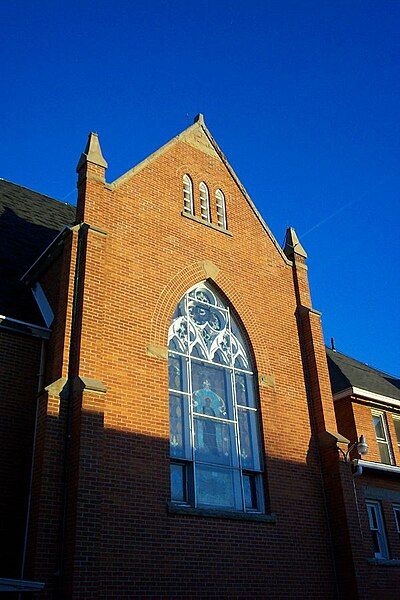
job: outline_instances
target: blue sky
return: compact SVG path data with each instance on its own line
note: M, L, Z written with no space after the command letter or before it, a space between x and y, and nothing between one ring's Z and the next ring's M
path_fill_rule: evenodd
M192 122L195 113L204 112L207 124L278 240L282 242L286 225L295 227L308 254L314 307L322 311L325 338L335 337L337 349L386 371L399 375L399 349L400 329L398 248L399 244L400 136L400 3L393 0L331 0L195 1L43 1L39 4L16 0L3 4L0 26L3 93L0 100L0 176L57 198L75 203L75 167L89 130L99 131L104 154L109 163L108 180L113 180Z

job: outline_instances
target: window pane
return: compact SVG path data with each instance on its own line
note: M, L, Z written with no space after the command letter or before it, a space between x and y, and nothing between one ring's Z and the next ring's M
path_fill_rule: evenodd
M172 459L171 476L172 496L180 501L185 497L187 502L194 506L200 505L241 510L264 510L261 480L261 460L256 391L247 339L236 322L223 298L204 281L187 292L177 307L169 332L170 440L170 452Z
M187 500L186 485L186 476L185 472L186 468L185 465L175 463L171 463L170 468L171 492L171 499L174 501L179 501L184 502Z
M169 350L173 350L181 352L187 353L188 349L188 337L187 320L185 306L185 297L179 304L174 314L172 323L169 329L168 336L168 344Z
M192 360L193 412L226 419L233 419L234 415L233 408L231 374L228 369L222 368L198 361Z
M370 528L373 529L377 529L378 527L376 516L376 512L375 507L374 505L367 505L368 512L369 518Z
M396 522L397 530L400 534L400 507L394 509L395 518Z
M251 407L256 407L254 392L254 385L253 376L246 374L237 372L235 373L236 389L236 400L238 405L246 406Z
M391 459L389 451L388 444L384 442L379 442L378 440L378 445L381 461L382 463L387 464L391 464Z
M376 554L380 554L381 552L381 550L379 542L379 536L378 531L372 531L373 546L375 555Z
M171 393L170 396L170 455L173 457L190 459L192 458L191 453L190 434L188 397L178 395Z
M380 505L376 502L367 501L367 506L372 539L374 552L374 556L377 558L388 558L388 552L385 529Z
M211 418L194 417L194 422L195 438L194 442L195 448L195 460L215 464L234 466L238 466L234 425L233 424L221 422Z
M247 510L258 510L257 489L256 476L249 474L243 474L243 486L244 492L245 506Z
M251 367L249 357L246 351L247 344L232 315L231 320L232 342L232 350L234 365L238 368L246 369L251 370Z
M398 444L400 444L400 419L396 418L393 418L396 435L396 436Z
M195 474L197 502L199 506L203 505L229 509L233 509L242 510L240 482L239 471L196 464Z
M257 416L257 412L238 408L238 417L240 440L241 463L243 468L254 470L260 470L260 458L258 438Z
M373 415L373 422L375 429L376 437L379 439L386 439L386 438L383 426L382 417L377 415Z
M187 392L187 358L180 356L171 354L169 357L169 364L168 368L169 372L169 388L174 390Z

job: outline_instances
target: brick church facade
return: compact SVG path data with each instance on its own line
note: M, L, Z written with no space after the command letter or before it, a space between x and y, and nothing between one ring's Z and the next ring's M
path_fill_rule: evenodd
M77 209L0 180L2 204L0 250L3 270L0 297L1 388L2 396L0 432L4 450L0 491L3 588L44 598L395 598L400 582L400 464L399 381L332 351L326 354L319 313L312 306L307 274L307 256L292 227L288 229L284 248L280 247L199 115L191 126L111 184L106 182L106 164L96 134L91 134L78 164ZM370 452L365 456L346 450L366 434Z

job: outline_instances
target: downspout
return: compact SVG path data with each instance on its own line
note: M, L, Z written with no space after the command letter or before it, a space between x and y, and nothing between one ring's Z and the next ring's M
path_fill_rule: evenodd
M75 338L80 316L78 311L79 301L79 296L81 292L81 281L84 263L86 256L86 237L89 226L83 222L79 224L77 251L76 258L72 310L71 328L70 347L68 365L68 380L65 401L66 404L64 449L63 460L62 487L62 503L59 539L58 562L58 568L55 574L57 578L55 586L55 598L62 598L62 587L64 571L64 554L65 538L67 519L67 513L69 497L68 481L69 471L69 462L68 458L70 449L71 441L72 413L71 399L72 395L72 378L76 374L72 372L72 360L75 352L77 352L79 345Z
M298 278L294 260L293 261L294 268L292 269L296 301L297 305L296 316L300 345L300 353L302 360L303 369L307 402L309 411L311 431L313 435L318 464L318 468L322 491L323 505L325 516L325 520L328 530L330 538L330 542L329 546L335 582L335 586L337 598L340 598L340 593L338 577L338 572L334 547L334 539L330 519L322 465L322 459L319 441L318 429L315 417L311 385L311 380L307 354L305 350L305 338L302 320L300 312L302 306L300 295Z
M25 568L27 548L29 527L31 508L32 491L35 456L35 452L37 433L38 419L39 395L43 388L44 380L44 374L46 350L45 341L43 338L41 341L41 347L38 380L38 386L37 390L38 394L36 401L35 415L34 432L32 446L32 457L30 475L29 488L26 517L24 538L20 578L24 579ZM19 594L19 598L21 598L21 594Z

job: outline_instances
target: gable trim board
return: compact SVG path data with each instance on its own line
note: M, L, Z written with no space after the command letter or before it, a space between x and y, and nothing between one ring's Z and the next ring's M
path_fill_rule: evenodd
M400 408L400 401L393 398L388 397L355 387L350 387L346 389L333 395L333 399L336 401L349 396L360 396L365 398L369 400L374 400L395 406Z

